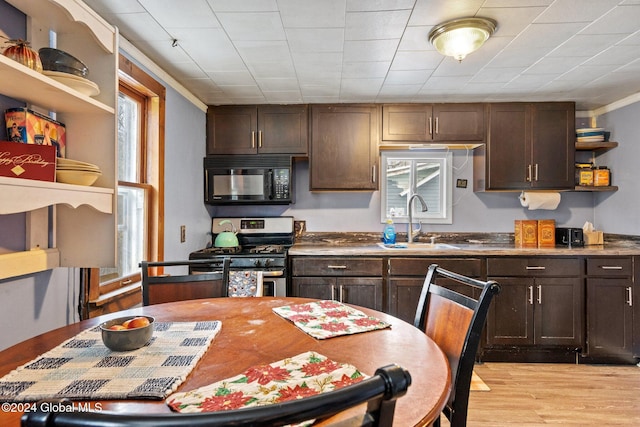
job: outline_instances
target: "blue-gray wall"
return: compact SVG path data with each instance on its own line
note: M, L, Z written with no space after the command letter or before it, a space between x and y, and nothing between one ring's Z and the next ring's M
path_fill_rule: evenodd
M640 169L638 165L640 158L640 129L638 125L640 121L640 103L635 103L601 116L598 120L598 126L606 128L611 134L611 140L619 142L619 147L608 151L597 157L598 165L609 166L612 172L612 184L619 187L619 191L612 193L598 193L595 198L596 204L594 213L596 224L602 224L602 228L605 232L621 234L640 235L640 184Z

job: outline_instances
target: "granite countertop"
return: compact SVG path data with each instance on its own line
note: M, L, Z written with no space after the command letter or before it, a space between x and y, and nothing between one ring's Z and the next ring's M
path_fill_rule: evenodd
M386 248L379 244L381 236L377 233L306 233L296 238L295 244L289 249L289 255L298 256L304 255L329 256L493 256L512 256L516 255L533 256L545 255L552 256L617 256L640 255L640 236L632 236L605 234L604 245L592 245L581 247L572 247L560 246L545 248L525 248L515 247L512 233L457 233L437 234L434 247L430 245L430 235L419 236L415 245L404 248ZM406 243L406 237L399 233L398 244Z

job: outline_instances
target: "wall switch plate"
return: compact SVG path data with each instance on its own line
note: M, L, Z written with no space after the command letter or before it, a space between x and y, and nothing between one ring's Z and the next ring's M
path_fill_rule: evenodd
M456 187L459 188L467 188L467 179L457 179L456 183Z
M180 242L183 243L186 241L186 227L185 225L181 225L180 228Z

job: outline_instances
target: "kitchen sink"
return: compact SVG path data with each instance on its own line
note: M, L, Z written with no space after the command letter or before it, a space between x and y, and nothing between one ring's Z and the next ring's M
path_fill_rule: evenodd
M385 249L392 250L450 250L461 249L458 247L453 245L442 243L421 243L417 242L409 243L401 242L394 244L388 244L378 243L378 247L379 246Z

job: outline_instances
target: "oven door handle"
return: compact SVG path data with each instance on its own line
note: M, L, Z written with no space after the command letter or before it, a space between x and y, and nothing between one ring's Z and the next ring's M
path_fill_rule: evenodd
M274 271L263 271L262 273L263 277L276 277L283 276L284 272L281 270L278 270Z

